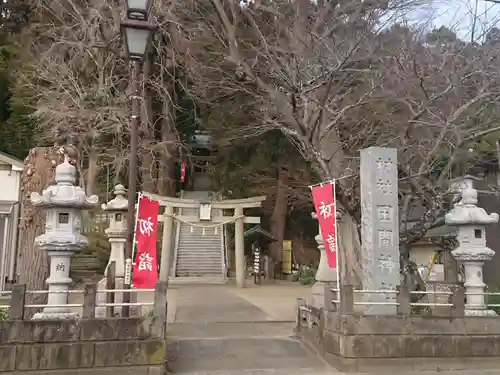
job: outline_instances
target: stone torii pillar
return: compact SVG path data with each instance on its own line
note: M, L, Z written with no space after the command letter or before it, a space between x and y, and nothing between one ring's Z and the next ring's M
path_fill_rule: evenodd
M244 246L244 225L243 208L237 207L234 212L235 220L235 254L236 276L236 282L238 287L243 288L245 287L245 278L246 278Z
M324 296L325 286L337 287L337 268L329 268L327 256L325 250L323 238L321 233L321 229L319 229L319 233L315 237L317 247L320 252L320 259L317 271L315 277L316 281L312 287L312 298L311 302L312 306L319 308L324 308ZM317 216L314 211L311 215L313 219L317 220ZM339 215L337 215L337 220L339 219ZM336 253L339 254L338 248Z

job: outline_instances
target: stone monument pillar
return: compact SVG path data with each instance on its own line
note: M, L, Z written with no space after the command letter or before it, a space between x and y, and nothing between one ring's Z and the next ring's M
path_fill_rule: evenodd
M397 150L391 148L371 147L361 150L360 182L361 186L361 208L362 214L361 231L362 247L361 251L362 285L364 290L395 290L400 283L398 197ZM397 315L396 293L376 293L363 296L365 301L380 303L385 302L394 303L394 305L371 305L365 307L365 314Z
M312 287L312 294L311 305L318 308L324 308L324 290L325 286L329 286L332 288L337 288L337 275L336 268L330 268L325 250L323 238L319 228L319 233L315 237L318 249L320 252L320 259L317 271L315 277L316 282ZM312 215L313 219L317 219L317 215L313 211Z
M497 223L499 219L498 213L487 214L484 209L477 207L477 192L473 187L473 181L471 177L467 176L461 189L461 199L445 217L446 224L458 227L458 233L457 238L460 246L451 252L455 259L464 265L465 273L465 285L466 298L465 315L474 316L497 315L494 311L487 309L484 295L474 293L484 293L485 289L485 285L483 281L483 273L482 269L485 261L491 260L495 252L486 246L485 230L485 226L489 224Z
M34 314L33 319L62 319L75 318L78 314L68 307L64 307L68 302L68 292L73 280L69 277L70 267L70 259L74 252L84 249L88 244L87 238L81 234L81 210L89 209L97 205L99 198L95 195L87 197L84 190L80 187L74 185L76 181L76 168L69 163L67 154L63 163L57 166L55 172L55 184L44 190L41 195L35 192L31 192L31 200L34 206L44 209L46 213L45 233L35 238L35 243L39 250L48 252L50 263L49 277L46 281L49 291L47 305L42 312Z

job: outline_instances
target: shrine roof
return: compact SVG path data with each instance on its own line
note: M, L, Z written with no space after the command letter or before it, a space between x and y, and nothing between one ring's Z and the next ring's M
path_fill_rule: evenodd
M264 237L271 241L277 241L277 238L269 232L261 227L262 226L254 226L244 232L244 238L257 237Z
M24 168L24 164L23 161L20 160L3 152L0 151L0 160L1 162L9 164L18 168Z

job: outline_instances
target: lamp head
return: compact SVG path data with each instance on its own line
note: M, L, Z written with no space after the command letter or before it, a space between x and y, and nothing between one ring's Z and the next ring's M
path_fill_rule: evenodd
M149 17L150 10L152 5L152 0L126 0L126 11L127 19L132 20L143 21L147 21Z
M152 39L156 27L153 25L145 21L126 20L121 22L121 27L124 38L128 57L133 60L144 60L149 45Z

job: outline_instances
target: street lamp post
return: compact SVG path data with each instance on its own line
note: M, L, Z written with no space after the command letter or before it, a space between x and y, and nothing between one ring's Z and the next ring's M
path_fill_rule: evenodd
M132 91L131 99L132 103L132 107L130 137L130 148L128 190L128 209L126 253L124 258L132 259L135 224L135 211L137 184L138 158L138 134L141 110L141 96L140 81L142 62L144 61L156 27L148 21L152 0L126 0L126 11L127 19L121 22L121 27L125 42L127 56L133 63L133 71L131 79ZM126 304L130 303L130 293L126 291L123 295L123 303ZM122 316L129 316L129 306L125 305L122 309ZM130 280L125 280L124 289L130 289Z

